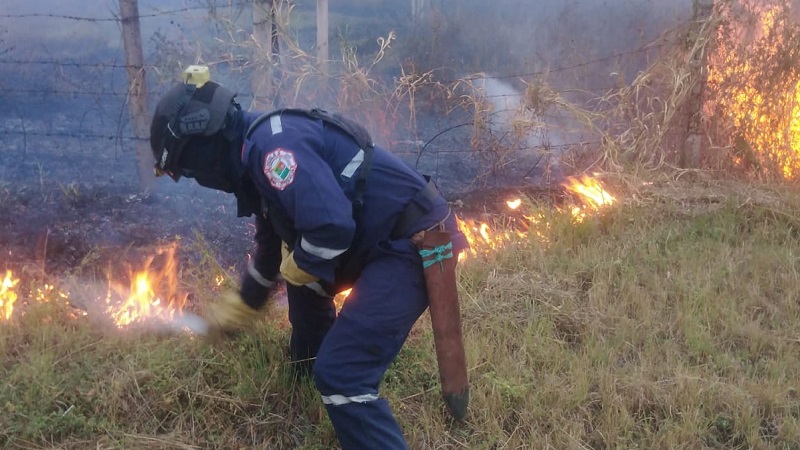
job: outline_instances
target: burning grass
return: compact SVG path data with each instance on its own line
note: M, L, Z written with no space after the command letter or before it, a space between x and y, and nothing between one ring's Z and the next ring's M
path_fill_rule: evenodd
M549 225L525 236L518 234L495 250L473 255L460 265L460 285L473 400L467 425L455 425L446 419L439 396L430 328L426 317L418 324L399 358L386 375L383 392L390 399L413 448L793 448L800 440L800 340L800 286L796 256L800 251L800 200L796 193L734 184L658 182L641 186L636 193L614 191L618 202L578 222L570 209L540 211ZM0 444L14 448L335 448L335 438L310 381L295 379L284 354L289 335L284 310L275 307L252 332L212 345L188 335L166 336L136 331L105 333L59 299L58 288L41 291L50 302L30 301L24 313L0 324L0 408ZM219 273L200 266L181 275L188 292L201 292L216 284ZM25 279L16 286L20 302L26 302ZM536 208L524 198L517 210Z

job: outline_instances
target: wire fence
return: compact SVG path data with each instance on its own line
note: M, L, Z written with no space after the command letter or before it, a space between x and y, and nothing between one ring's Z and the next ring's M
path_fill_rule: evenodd
M11 96L28 95L73 97L77 96L97 98L112 97L116 99L125 99L131 94L126 90L109 90L72 88L72 89L0 87L0 94L7 97ZM622 58L665 48L664 44L650 46L645 46L630 51L611 54L604 57L551 69L507 74L491 75L492 79L512 79L529 78L573 70ZM6 58L0 58L0 64L27 66L51 65L59 68L70 67L96 69L126 69L130 66L118 63L65 61L60 59L52 59L48 60L38 59L29 60ZM56 136L60 134L2 129L0 134L26 134L30 136ZM476 75L457 79L436 81L441 84L446 85L462 81L476 81L481 79L484 75ZM485 99L523 97L523 91L514 93L486 94ZM612 85L583 91L601 93L611 91L618 86ZM106 135L85 134L81 136L90 139L109 139ZM247 99L253 96L248 93L240 93L237 97ZM122 139L135 140L133 136L123 136ZM555 91L562 94L570 91L565 89ZM88 18L76 18L72 20L88 20ZM61 18L67 19L71 16L55 16ZM28 17L35 17L40 15L24 15ZM1 17L10 17L13 15L6 15ZM182 9L177 12L186 10Z
M134 136L127 121L126 103L131 95L122 83L107 83L109 89L103 89L99 83L82 83L79 79L57 84L52 83L46 86L11 86L6 83L0 84L0 102L17 102L13 108L6 108L5 114L0 116L0 135L5 137L0 148L15 149L15 155L28 155L36 146L35 139L74 139L84 142L92 141L119 146L127 145L143 140ZM82 59L50 57L26 58L0 53L0 69L14 67L23 72L40 72L47 67L52 67L59 75L70 69L93 75L109 70L117 72L120 77L130 66L115 59L104 61L87 61ZM612 52L605 55L546 69L492 74L491 78L499 80L528 80L547 75L558 75L622 60L644 56L664 50L668 43L647 42L631 50ZM34 21L43 19L87 23L121 23L122 19L115 15L99 17L44 13L0 14L0 28L4 21ZM210 8L245 8L253 3L249 0L160 10L139 14L138 18L142 20L177 18L189 12L208 12ZM92 103L106 125L101 132L97 126L74 126L78 115L74 109L80 104L88 106ZM398 147L395 153L419 160L421 154L432 140L441 135L440 130L430 130L431 136ZM56 102L68 102L75 100L74 105L59 111L52 108L46 111L34 108L26 114L24 105L18 106L20 98L39 99ZM592 140L580 139L575 141L548 144L548 151L558 152L569 148L600 144ZM474 152L467 146L453 148L436 148L435 155L462 155ZM439 79L434 81L441 85L478 81L487 75L477 74L457 79ZM517 101L526 94L522 92L485 93L486 99L509 99ZM581 91L601 95L618 87L610 83L606 86L596 86ZM63 115L45 123L40 119L43 113ZM147 72L158 69L153 62L147 62L144 68ZM157 85L151 92L151 96L159 94L163 87ZM252 94L245 92L238 95L242 99L251 99ZM567 94L571 89L556 90L560 94Z

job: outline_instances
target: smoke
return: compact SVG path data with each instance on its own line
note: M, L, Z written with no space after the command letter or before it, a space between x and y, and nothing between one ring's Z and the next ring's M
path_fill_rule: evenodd
M496 133L501 133L510 131L511 127L511 122L515 115L520 109L520 100L522 93L509 84L494 78L484 78L477 79L475 86L492 105L492 131Z
M525 93L515 87L509 82L490 77L481 77L474 82L473 87L476 95L490 104L488 130L500 146L510 148L508 155L514 158L516 166L525 168L522 172L527 180L537 183L542 181L533 176L534 172L527 168L544 162L551 173L560 178L561 163L560 159L564 150L568 147L570 142L579 141L583 137L577 124L554 104L543 101L534 108L523 101ZM522 183L527 181L514 178L511 183Z
M59 289L65 292L65 298L72 307L77 315L85 316L95 327L108 333L117 333L128 330L158 334L181 334L188 333L200 336L207 336L210 331L210 325L205 319L193 313L186 311L175 311L171 317L165 314L154 314L150 315L143 313L132 322L121 326L115 323L113 314L124 301L124 296L114 292L109 288L109 282L102 282L77 276L66 276L60 280Z
M165 327L174 333L180 333L186 331L188 331L196 335L207 336L210 331L210 326L208 322L200 316L190 313L185 312L170 322L165 322Z

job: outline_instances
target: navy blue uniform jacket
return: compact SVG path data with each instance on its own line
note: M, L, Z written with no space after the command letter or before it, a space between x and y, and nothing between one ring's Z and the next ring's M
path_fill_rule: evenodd
M254 265L267 278L274 279L280 263L280 240L286 241L293 248L297 267L319 278L323 284L337 291L352 283L369 260L371 250L381 241L408 237L445 219L453 220L446 200L440 195L422 205L428 212L401 236L391 236L397 219L406 206L427 183L424 177L397 157L384 149L376 146L371 168L367 176L362 208L358 217L354 217L353 208L356 180L363 169L364 153L353 138L334 126L298 113L284 111L261 122L245 139L242 150L242 161L262 200L263 215L257 218L256 227ZM451 231L454 235L454 250L466 248L466 242L460 233ZM245 129L249 127L261 114L244 113ZM275 217L280 217L281 226L275 226Z

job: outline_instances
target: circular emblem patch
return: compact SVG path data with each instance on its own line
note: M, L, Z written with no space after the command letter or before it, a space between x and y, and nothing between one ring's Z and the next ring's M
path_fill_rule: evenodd
M293 152L282 148L279 148L265 155L264 166L264 173L272 186L279 190L283 190L294 181L295 173L297 168L297 164Z

